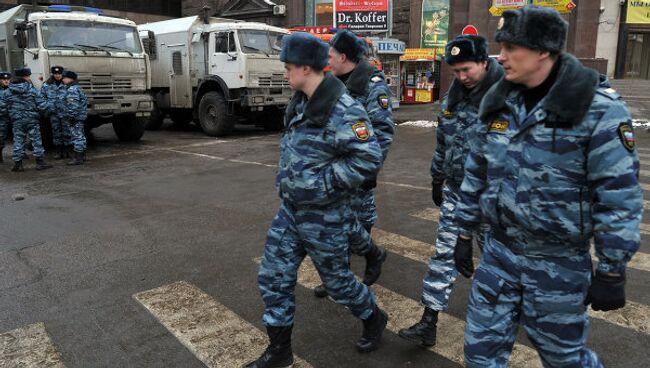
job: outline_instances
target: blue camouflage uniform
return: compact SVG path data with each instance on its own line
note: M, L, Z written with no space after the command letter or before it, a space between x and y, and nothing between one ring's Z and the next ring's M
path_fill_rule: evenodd
M329 72L308 102L302 92L296 93L287 109L286 129L281 142L281 153L276 183L281 199L281 206L269 230L263 259L258 273L258 285L266 306L263 320L266 326L292 326L295 309L294 291L299 267L306 255L310 256L329 294L336 302L347 306L356 317L366 319L372 315L375 307L374 296L367 286L356 280L348 265L348 238L358 222L351 204L351 198L365 181L375 177L381 165L381 150L363 107L346 93L345 86Z
M84 124L87 117L87 111L88 101L87 97L77 82L75 81L67 86L64 96L60 101L59 109L61 112L61 117L70 127L73 147L75 152L82 153L86 151L87 145L84 129Z
M503 68L493 59L488 59L487 73L482 81L471 90L467 90L461 83L455 80L441 103L441 114L438 118L437 139L436 148L431 167L432 182L443 183L443 201L440 207L435 253L429 260L429 266L423 282L423 291L421 301L424 306L437 311L446 310L453 283L458 275L454 262L454 249L459 231L455 213L460 193L460 188L464 175L464 165L472 144L478 144L478 135L483 125L478 116L480 102L489 88L503 77ZM486 230L484 226L478 234L477 239L481 244Z
M41 86L41 93L43 97L47 102L47 110L49 114L49 119L51 124L53 143L56 146L66 146L71 145L71 129L66 120L62 118L62 110L59 108L64 104L62 101L65 96L67 88L62 81L57 81L52 77Z
M465 178L461 187L461 200L457 212L462 235L469 236L483 218L488 221L492 229L475 275L469 302L465 335L465 362L468 367L506 367L519 322L523 322L527 334L546 367L602 367L597 355L585 347L588 331L588 322L585 299L591 281L592 265L589 252L590 240L594 239L598 264L597 271L624 273L626 265L637 250L640 242L639 226L643 209L642 192L638 184L639 165L629 113L626 105L603 77L581 65L576 58L568 54L560 54L557 78L547 95L528 112L520 87L504 80L493 87L484 98L480 114L486 134L483 143L472 149L465 166Z
M0 106L0 110L7 109L9 113L13 126L14 143L13 152L13 161L18 162L23 160L26 141L28 137L32 141L34 158L42 159L45 153L42 142L39 122L40 118L40 114L45 112L47 108L47 103L42 97L39 91L27 80L18 78L14 79L4 95L4 106Z
M387 157L395 130L395 125L392 118L391 93L385 79L384 73L373 66L366 60L362 59L347 79L346 84L349 94L363 106L369 117L378 143L382 152L382 165ZM375 187L376 183L373 179L367 187L361 188L353 199L353 206L362 229L351 237L350 246L353 253L359 255L364 255L369 252L373 244L369 234L370 230L377 220L377 215L374 191L371 187Z
M8 88L0 87L0 104L4 106L4 108L0 108L0 161L2 161L2 152L4 148L7 137L10 124L10 118L8 110L6 108L6 103L4 103L6 93L8 90Z

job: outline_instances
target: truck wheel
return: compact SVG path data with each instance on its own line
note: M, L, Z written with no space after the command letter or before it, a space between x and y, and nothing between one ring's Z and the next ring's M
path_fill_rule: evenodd
M170 117L174 123L180 126L184 126L188 124L192 121L193 118L191 110L181 109L174 109L170 111Z
M128 142L132 142L139 141L143 135L149 117L139 117L131 116L129 117L117 117L115 121L114 120L112 124L114 130L120 141Z
M202 98L199 105L199 119L202 130L209 136L223 136L229 134L233 128L235 120L227 115L227 103L223 95L217 92L208 92Z
M158 108L156 103L154 103L154 107L148 120L145 127L148 130L157 130L161 128L163 124L165 115L162 111Z

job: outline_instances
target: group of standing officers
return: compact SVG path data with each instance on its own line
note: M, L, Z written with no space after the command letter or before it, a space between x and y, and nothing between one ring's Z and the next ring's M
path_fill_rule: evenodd
M31 78L31 71L28 67L15 70L13 75L7 72L0 72L0 142L0 162L3 162L2 152L11 126L13 137L13 172L24 172L23 160L26 158L25 149L29 139L32 145L37 170L43 170L53 167L45 161L45 152L40 129L40 122L48 118L51 126L54 147L56 151L54 159L62 159L71 158L68 165L81 165L85 162L86 141L84 130L84 123L87 117L87 97L77 82L78 77L76 73L59 66L52 66L50 79L44 82L40 91L34 87Z
M555 9L528 6L502 14L495 37L501 48L498 62L488 57L486 40L479 36L459 36L446 45L445 59L456 77L441 106L436 146L431 169L433 202L441 208L436 248L424 278L422 300L424 314L418 324L400 330L398 336L425 347L436 345L438 313L446 310L451 289L458 274L473 278L465 330L465 364L469 367L506 367L521 323L545 367L603 367L600 358L585 346L588 333L587 307L608 312L625 306L626 266L639 247L643 197L638 181L639 163L630 115L626 105L605 78L564 51L568 26ZM328 46L307 32L284 37L281 57L289 83L295 93L287 109L276 184L282 204L270 227L257 280L265 308L263 319L270 341L266 350L249 368L287 367L293 363L291 340L295 309L294 291L299 266L308 254L324 284L315 291L345 306L363 323L363 334L356 344L359 352L370 352L378 348L389 317L379 308L369 286L377 280L387 253L373 243L369 233L376 219L373 189L396 130L391 117L390 93L383 74L366 63L363 44L350 31L339 31ZM362 283L350 270L350 253L366 256L367 264ZM482 253L476 271L472 238L477 240ZM593 268L589 248L593 238L598 265ZM329 59L333 73L323 73Z

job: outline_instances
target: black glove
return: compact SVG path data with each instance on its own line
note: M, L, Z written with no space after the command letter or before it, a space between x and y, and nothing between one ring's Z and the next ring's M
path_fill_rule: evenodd
M586 298L584 302L585 306L591 304L592 309L596 311L608 311L618 309L625 306L625 292L624 288L625 284L625 275L612 276L597 271L592 278L592 282Z
M432 199L435 205L439 207L441 206L443 199L443 183L438 183L432 182Z
M454 251L454 260L457 271L467 278L469 278L473 275L474 271L473 257L472 238L466 239L458 236L456 244Z
M372 179L374 180L368 180L363 183L361 187L361 189L365 191L369 191L375 188L376 188L377 184L376 179Z

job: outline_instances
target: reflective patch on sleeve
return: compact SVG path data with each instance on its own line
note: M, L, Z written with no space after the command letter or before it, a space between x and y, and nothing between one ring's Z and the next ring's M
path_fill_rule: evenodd
M377 99L379 106L386 110L387 109L390 107L390 100L389 96L383 94L377 97L379 98Z
M629 122L624 122L619 124L618 130L618 134L621 141L624 147L630 152L634 151L635 145L635 139L633 129Z
M489 124L488 131L491 132L504 132L508 129L509 123L508 121L502 120L494 120Z
M449 118L453 117L454 113L450 111L446 109L442 111L442 113L443 117L448 118Z
M376 77L372 77L371 80L371 81L376 83L381 81L384 79L378 76L374 76Z
M369 139L370 135L368 128L365 122L361 121L358 122L352 125L352 128L356 137L360 140L362 141L366 141Z

